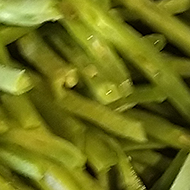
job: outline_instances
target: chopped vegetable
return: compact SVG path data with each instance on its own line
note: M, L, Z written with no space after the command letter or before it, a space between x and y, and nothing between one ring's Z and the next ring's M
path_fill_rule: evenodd
M189 175L190 125L190 14L190 0L102 0L1 0L0 5L0 169L0 189L5 190L167 190L190 190Z

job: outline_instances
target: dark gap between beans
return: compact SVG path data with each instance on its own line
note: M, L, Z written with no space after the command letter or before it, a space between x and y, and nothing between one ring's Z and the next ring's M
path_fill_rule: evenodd
M10 54L11 58L19 63L25 67L27 67L32 70L36 72L39 72L35 69L36 68L32 66L21 54L16 43L16 41L12 43L8 45L7 44L8 51Z

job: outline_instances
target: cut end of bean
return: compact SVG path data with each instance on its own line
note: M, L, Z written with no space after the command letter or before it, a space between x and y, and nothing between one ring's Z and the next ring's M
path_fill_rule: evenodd
M29 76L26 74L25 70L22 70L19 74L17 80L15 82L15 88L13 92L13 94L18 95L22 94L32 89L33 87L32 83Z
M1 66L0 69L0 88L2 91L16 95L19 95L28 91L31 89L32 89L33 85L31 81L29 76L27 75L25 70L22 70L9 67L5 66Z

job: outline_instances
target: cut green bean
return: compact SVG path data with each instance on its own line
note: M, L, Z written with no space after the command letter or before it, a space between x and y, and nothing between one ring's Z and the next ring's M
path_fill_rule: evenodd
M95 30L116 46L117 49L129 60L145 74L150 81L158 86L168 97L170 101L181 113L189 122L190 118L190 94L189 90L182 80L172 72L169 68L165 66L166 61L151 44L145 43L144 39L141 39L138 33L130 26L126 24L125 25L117 22L107 15L92 2L89 0L82 0L82 3L77 0L69 1L70 6L75 10L76 14L80 15L83 20L87 23ZM172 36L169 38L168 34L174 31L176 32L175 28L169 27L168 22L170 26L173 23L168 20L167 27L168 33L163 33L168 39L172 38L177 40L187 51L190 49L187 45L187 36L189 35L189 30L187 27L186 33L188 29L188 35L181 32L185 30L180 27L182 24L179 22L178 32L180 30L180 36L184 36L182 37L185 38L185 46L182 42L176 35L176 38ZM146 12L142 7L146 7L147 11L154 12L154 10L147 8L143 3L137 1L124 1L123 3L128 7L130 3L131 8L135 9L139 8L138 13L142 11L145 15L145 13L149 16ZM160 23L162 21L165 13L163 10L163 15L160 14L159 21ZM159 28L164 28L162 24ZM147 1L148 2L152 5L151 2ZM158 31L162 32L158 28ZM158 22L154 22L153 26L154 24Z
M130 10L122 6L117 6L113 7L113 8L109 10L109 14L113 17L114 17L115 21L116 19L117 21L122 23L122 22L126 21L130 22L128 21L135 21L139 19L137 15L135 14Z
M162 1L155 2L158 7L167 11L168 13L173 14L177 14L182 13L186 11L190 8L190 1L188 0L180 0L182 1L174 0L160 0Z
M27 151L21 148L14 145L8 146L9 145L4 146L0 148L0 160L4 162L3 163L7 165L13 170L31 179L43 189L41 190L57 190L57 188L71 190L79 190L77 183L67 169L62 166L57 165L48 160L45 159L31 152L27 152Z
M189 170L190 166L189 161L190 163L190 158L189 153L185 161L178 174L174 182L173 181L171 188L170 186L170 190L178 190L182 189L184 190L188 190L190 186L189 180L188 176L189 178Z
M2 91L16 95L18 95L26 92L30 90L33 86L29 77L26 73L26 71L24 70L15 69L7 66L4 66L0 65L0 88Z
M161 173L161 172L154 168L141 163L135 161L131 161L132 165L133 165L134 169L137 173L144 183L146 185L147 183L147 188L148 188L153 185L156 180L160 177Z
M0 36L1 40L4 45L7 45L17 40L28 33L34 30L35 29L37 28L33 27L24 27L10 26L0 25Z
M77 67L82 79L84 83L87 87L92 97L98 101L103 104L106 104L115 100L116 99L117 99L122 95L119 95L115 85L111 82L107 80L106 76L102 73L101 69L97 68L95 61L89 58L84 51L71 37L62 27L58 25L54 25L54 27L51 26L47 27L42 27L42 35L45 35L54 47L60 51L64 58L65 57L67 58L66 59ZM120 87L125 88L125 83L123 83L123 87L122 86ZM55 29L56 26L56 31Z
M10 1L11 5L5 0L0 3L0 49L0 133L0 189L5 190L127 190L177 190L190 188L189 177L190 151L190 131L188 127L190 123L190 58L190 16L190 0L182 0L181 4L175 0L46 0L38 0L39 2ZM17 8L18 3L22 4Z
M8 183L12 185L16 190L34 190L34 189L25 183L15 174L13 174L11 170L9 170L11 169L2 165L0 165L0 175L8 181Z
M11 124L12 128L12 129L3 136L0 140L0 141L18 145L26 149L37 153L47 157L61 163L66 167L71 168L83 168L86 162L86 158L80 150L72 144L64 139L58 137L48 132L43 129L37 128L29 130L26 130L22 128L16 127L17 125L15 122Z
M36 33L31 33L21 38L18 42L19 47L22 53L36 69L47 77L48 77L54 90L58 91L64 87L64 86L67 87L71 88L75 86L76 85L78 81L77 72L75 68L71 68L66 62L57 55L48 47L40 36Z
M46 128L46 125L44 121L26 94L23 94L18 96L14 96L6 94L5 94L1 96L1 101L2 99L3 104L9 112L19 123L22 127L28 129L30 128L41 127L45 126Z
M108 132L125 138L129 138L133 139L137 141L146 141L146 133L145 135L144 130L139 123L135 120L131 120L131 119L127 117L123 118L123 116L96 102L89 99L85 98L78 94L73 92L72 90L67 90L65 96L62 97L62 98L54 100L61 108L66 110L70 112L75 115L92 122ZM44 90L44 83L40 82L31 92L31 93L35 93L35 96L42 96L39 94L49 93L46 87ZM39 79L35 79L33 80L37 80Z
M168 63L167 66L175 72L179 74L184 78L186 78L190 77L190 59L181 57L173 56L168 54L164 54L164 56Z
M120 189L137 190L144 190L145 188L133 169L133 168L129 160L129 159L122 150L117 140L107 135L100 130L96 129L96 134L100 135L108 144L109 142L110 147L114 150L116 155L118 159L117 164L115 165L117 169L119 177L119 186L122 188ZM91 128L90 129L91 131Z
M85 136L86 126L79 120L73 116L68 113L65 109L62 109L60 105L56 104L51 96L47 93L40 93L36 94L35 91L30 91L29 95L32 101L39 112L45 120L53 133L71 142L75 145L81 150L84 150L85 146Z
M147 142L143 143L140 143L128 140L129 139L119 139L119 141L120 145L123 150L124 151L126 152L136 150L140 150L155 149L161 149L167 147L167 145L158 141L151 139L150 138Z
M11 168L13 170L27 177L29 177L33 179L38 180L42 179L44 174L44 167L41 166L39 160L34 153L32 156L32 154L19 147L12 144L10 147L10 145L2 144L0 148L0 159L2 162L4 164Z
M190 8L190 4L189 0L184 0L180 1L176 0L160 0L158 1L154 1L154 4L159 8L165 10L168 14L173 15L185 12L186 11ZM114 18L121 21L121 20L130 21L135 21L140 20L140 16L133 12L130 8L121 6L118 2L119 1L115 1L115 3L114 8L109 11Z
M136 119L143 125L148 135L149 135L154 138L159 140L159 141L167 144L173 147L178 148L189 148L190 146L190 134L189 130L183 128L179 126L175 125L171 123L165 119L150 113L136 109L132 109L134 110L128 110L125 114L135 118Z
M102 189L106 190L110 190L110 184L109 177L109 173L108 172L106 173L102 173L98 175L97 176L98 183L99 183L102 188Z
M149 1L145 0L132 0L128 1L124 0L119 1L125 6L130 9L138 15L141 20L142 20L152 28L153 28L158 32L165 35L168 40L169 41L181 49L188 55L190 54L190 40L189 27L175 17L170 15L167 11L155 5L154 2Z
M90 56L95 60L97 60L96 65L99 71L99 69L100 69L104 71L109 80L114 81L119 85L123 83L125 81L129 79L129 74L126 67L125 67L123 62L120 58L116 53L110 44L108 43L100 36L94 31L79 20L75 21L76 20L62 20L63 26L67 27L71 29L68 31L72 34L73 33L72 37L76 39L75 40L79 41L82 46L88 54ZM65 25L66 22L66 26Z
M127 155L131 157L131 159L140 163L145 164L148 166L153 167L162 172L166 171L165 170L169 165L171 161L170 159L162 155L161 154L151 150L135 150L137 151L132 151L126 152Z
M153 0L154 4L161 9L163 9L168 13L172 15L173 15L185 12L186 11L190 8L190 4L189 0L180 0L182 1L174 0ZM127 9L123 12L125 13L124 16L126 15L128 16L129 14L129 18L133 18L132 20L139 18L138 19L140 18L130 9L126 8ZM122 6L120 4L119 1L114 1L114 7L116 7L117 8Z
M134 92L132 94L125 98L122 98L112 103L108 104L109 107L114 110L120 112L126 111L126 110L131 108L137 105L138 104L153 102L157 102L159 103L163 102L166 98L166 94L165 96L164 93L162 93L158 87L154 87L146 85L142 85L142 86L139 85L138 87L134 88Z
M161 0L159 1L154 1L154 4L159 8L165 10L168 14L172 15L182 13L186 11L190 8L190 5L189 0L184 0L180 1L176 0ZM120 1L115 1L115 4L113 8L109 11L112 16L119 21L136 21L140 20L139 14L138 16L134 11L130 9L131 8L120 6L122 5L118 2Z
M170 165L164 173L153 186L151 189L152 190L160 190L160 189L164 190L168 190L170 187L173 181L178 173L184 162L187 157L188 153L189 152L185 150L181 150L174 159Z
M116 141L112 140L111 139L111 144L115 150L118 156L118 158L119 160L117 165L116 165L119 177L119 186L121 189L134 190L145 190L146 188L142 183L140 179L137 175L132 166L130 162L130 160L124 153L120 148L118 143Z
M116 95L114 99L117 99L123 96L127 96L127 95L131 94L132 89L131 86L131 81L130 76L123 62L109 43L108 43L102 38L87 26L78 20L77 21L68 19L69 20L63 20L62 22L64 27L66 22L66 27L68 28L69 32L73 34L72 36L78 41L92 59L95 60L95 65L94 65L97 71L97 76L99 73L107 79L108 87L104 89L108 91L104 91L107 95L111 94L115 94Z
M90 175L86 171L76 170L74 171L72 171L72 173L75 178L78 182L79 183L82 190L90 190L88 189L95 190L104 190L103 187L101 187L97 180Z
M58 103L60 103L62 107L74 114L88 120L93 122L98 125L103 129L109 132L122 137L129 138L133 139L137 141L146 141L146 136L143 129L136 120L132 120L130 117L125 117L125 118L121 115L116 113L105 107L90 100L84 99L83 97L76 94L71 91L68 91L66 96L58 101Z
M109 11L110 15L114 17L116 20L121 22L121 23L125 21L131 21L138 20L138 19L137 15L130 10L125 7L119 6L114 8ZM142 38L148 41L152 44L160 51L164 48L167 42L167 41L164 35L162 34L156 33L152 33L154 34L150 34L143 36L142 37Z
M71 174L71 173L64 168L56 165L52 163L49 163L50 165L46 170L42 179L36 182L42 189L43 190L79 190L81 189L79 185L72 175Z
M107 136L101 134L98 129L90 127L86 135L86 140L85 153L87 157L89 164L91 167L97 174L106 173L110 170L110 168L116 164L118 160L115 152L109 144L108 140L105 137Z
M144 39L148 41L154 45L155 47L156 48L160 51L164 48L167 42L167 41L164 35L156 33L152 33L154 34L151 34L143 36L143 40Z

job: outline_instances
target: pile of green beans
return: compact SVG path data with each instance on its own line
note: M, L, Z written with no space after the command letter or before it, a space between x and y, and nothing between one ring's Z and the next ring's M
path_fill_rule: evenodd
M0 7L0 189L5 190L171 190L190 190L189 174L190 156L190 34L190 0L80 0L46 0L30 1L20 0L2 0Z

